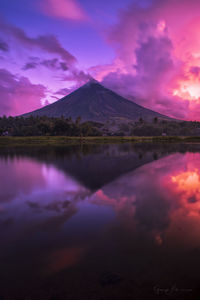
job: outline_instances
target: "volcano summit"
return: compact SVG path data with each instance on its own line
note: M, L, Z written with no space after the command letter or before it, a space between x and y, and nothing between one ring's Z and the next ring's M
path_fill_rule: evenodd
M109 120L114 120L122 122L125 121L135 121L141 118L147 121L152 121L152 119L156 117L160 119L169 120L171 119L164 115L160 114L156 112L143 107L131 101L130 101L105 87L95 80L91 79L90 81L81 87L70 94L57 101L42 108L26 114L22 116L26 117L31 116L63 117L68 118L70 117L74 120L80 116L82 121L94 121L103 123Z

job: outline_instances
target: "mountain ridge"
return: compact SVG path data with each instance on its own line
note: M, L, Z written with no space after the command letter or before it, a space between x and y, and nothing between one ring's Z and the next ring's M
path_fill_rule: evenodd
M70 94L64 97L53 103L31 112L27 113L23 115L24 117L33 116L62 117L68 118L70 117L74 120L80 116L82 121L89 121L102 122L104 123L109 120L128 121L135 121L141 118L148 121L152 121L152 119L156 117L160 119L167 120L175 120L167 116L146 108L119 95L113 91L103 86L99 82L92 78L85 84Z

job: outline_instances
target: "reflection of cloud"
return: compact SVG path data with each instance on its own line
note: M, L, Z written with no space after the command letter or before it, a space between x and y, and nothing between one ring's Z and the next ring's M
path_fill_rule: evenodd
M83 254L84 250L83 248L73 247L69 248L67 248L55 250L54 252L49 255L48 260L49 260L48 271L50 273L58 272L62 270L72 266L76 264L80 259Z
M166 242L169 246L194 247L200 246L200 242L198 238L200 225L199 210L200 154L174 154L145 165L120 177L113 182L108 184L89 197L89 191L69 176L49 164L39 163L32 160L18 158L13 159L13 166L9 165L6 175L8 179L19 175L20 181L15 183L17 187L15 192L19 197L14 197L12 202L2 203L3 209L0 215L4 228L0 231L1 239L4 238L10 242L17 239L27 240L30 236L36 237L37 241L32 239L33 248L43 247L46 256L49 260L49 272L55 272L73 265L80 259L84 251L83 241L88 242L97 227L102 229L106 222L109 218L109 225L104 226L105 234L111 242L116 238L123 247L129 247L127 240L132 239L132 244L140 240L148 244L165 248ZM102 206L109 206L109 210L113 209L116 217L111 219L111 214ZM17 166L21 166L20 173L16 172ZM86 238L82 233L84 228L87 233ZM34 184L39 177L39 184ZM6 166L1 170L6 172ZM42 177L42 185L40 181Z
M111 206L114 210L120 212L124 209L126 208L127 204L134 204L135 202L135 195L130 196L130 197L126 195L123 196L119 195L119 197L109 197L104 190L104 188L100 190L99 190L94 194L92 198L95 200L93 200L96 204L101 205L107 205Z
M0 198L1 203L13 200L21 193L26 195L31 193L33 189L39 188L44 188L45 184L45 179L42 173L40 164L30 159L23 159L20 158L16 159L10 159L0 160L0 170L1 184L2 188L0 190Z
M177 192L181 194L181 198L184 200L188 201L190 203L195 203L195 202L200 200L200 170L196 169L192 171L187 171L179 173L179 174L171 177L172 181L176 186L175 188Z
M10 217L4 220L0 220L0 224L1 228L4 228L5 230L5 227L8 227L13 225L14 221L14 219Z
M168 228L165 234L168 241L174 244L187 249L192 249L200 247L199 235L200 223L200 153L187 153L178 159L173 162L174 166L172 171L166 179L166 183L165 187L170 194L175 205L174 209L170 212L170 223Z
M34 213L38 210L41 212L46 210L49 211L56 212L58 213L64 211L70 205L71 201L67 200L62 200L64 201L51 201L50 203L43 205L43 204L39 202L29 201L26 202L27 204L30 208L35 210Z
M32 231L38 230L38 229L42 231L48 231L50 232L59 230L65 222L78 212L76 211L78 210L74 204L72 204L69 208L58 214L51 216L53 215L47 215L46 218L44 214L41 219L41 220L34 225L31 230Z
M9 158L0 160L0 174L2 187L0 191L1 205L1 213L0 217L2 222L12 217L16 225L9 227L10 232L9 237L14 236L21 234L21 227L24 227L23 234L28 235L39 230L46 231L58 230L63 224L77 212L77 208L76 206L78 202L88 196L89 191L83 187L73 179L52 166L37 162L32 159L22 158L13 159ZM1 231L0 234L5 235L5 232Z
M60 211L64 208L64 209L68 207L70 203L70 201L68 200L60 202L49 203L49 204L45 206L45 209L59 212Z
M40 209L40 207L39 203L34 202L30 201L27 201L27 204L30 208L35 209Z
M188 240L193 245L200 245L197 238L200 226L200 207L199 203L200 197L200 154L186 153L188 154L174 154L144 166L126 175L121 177L97 192L92 196L92 201L100 205L108 205L112 207L117 214L117 218L125 229L129 228L132 232L136 231L143 235L149 235L156 245L160 246L168 242L175 244L182 243L189 246Z
M155 237L155 243L158 245L162 245L163 241L161 235L160 234L156 234Z
M166 199L164 191L161 191L158 187L159 182L155 181L150 181L149 178L154 178L157 172L162 169L163 159L159 160L159 161L151 163L140 168L121 177L97 192L94 199L95 203L112 206L117 214L119 219L121 219L127 223L131 223L133 227L137 226L146 228L147 231L152 232L156 230L159 231L165 229L168 225L168 215L170 207L168 199Z

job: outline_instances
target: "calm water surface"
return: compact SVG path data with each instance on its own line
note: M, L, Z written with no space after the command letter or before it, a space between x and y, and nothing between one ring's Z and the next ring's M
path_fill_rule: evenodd
M125 145L83 146L60 148L11 148L0 150L0 293L0 299L52 299L170 299L199 299L200 273L200 145Z

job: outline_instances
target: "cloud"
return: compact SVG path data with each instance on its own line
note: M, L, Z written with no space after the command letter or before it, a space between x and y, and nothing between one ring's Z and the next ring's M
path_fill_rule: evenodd
M4 52L8 52L9 51L9 47L7 43L0 39L0 50Z
M134 62L131 67L131 70L124 73L117 70L109 73L104 77L102 83L106 86L114 90L139 104L175 118L187 118L187 112L188 104L177 97L175 102L174 97L170 97L166 92L167 88L172 77L176 74L179 69L177 63L175 63L172 54L173 46L167 34L163 34L159 36L147 35L145 31L150 29L143 28L141 31L141 37L147 36L144 40L141 38L140 42L135 50L134 55L135 55Z
M41 65L45 66L46 67L51 69L55 69L59 70L60 69L64 71L67 71L69 69L66 63L62 61L60 61L56 58L52 59L46 60L41 61Z
M46 97L43 94L42 89L39 89L38 98L35 92L26 96L30 96L31 105L25 105L30 102L26 98L24 103L20 102L23 109L13 105L13 107L10 106L10 100L6 104L6 100L8 96L3 95L0 114L18 114L28 112L34 108L35 109L39 108L42 104L37 100L41 98L43 106L44 105L51 103L58 99L54 93L59 89L67 87L69 90L68 94L88 80L88 75L84 72L79 70L76 65L77 59L63 47L55 36L51 35L47 35L31 37L22 30L1 20L0 21L0 29L2 38L9 36L9 46L10 50L7 59L3 63L1 68L6 70L11 74L18 71L20 75L17 77L13 75L14 81L10 88L13 97L13 86L18 86L21 81L26 79L28 88L31 89L29 82L36 87L36 91L40 87L49 87L49 89L45 91ZM5 93L5 90L2 86L1 93ZM26 70L31 80L24 73ZM6 89L7 93L9 93L9 89ZM33 99L35 99L35 104L33 104ZM14 108L16 108L16 113L14 112ZM30 58L30 51L32 56ZM3 101L5 102L3 108Z
M77 0L44 0L39 6L42 12L47 15L55 18L66 19L76 21L86 21L88 18L86 14L80 5Z
M26 70L35 69L41 66L46 67L47 69L64 71L64 72L68 71L68 75L64 74L60 76L60 80L65 81L78 81L80 85L88 80L89 76L86 72L79 70L76 65L77 59L61 45L57 38L53 35L45 35L34 37L29 36L21 29L12 25L6 23L0 20L0 29L2 34L6 36L9 35L10 39L14 40L14 45L18 45L20 49L24 49L31 50L33 56L28 58L28 60L21 69ZM38 57L38 49L39 51L40 57ZM57 56L51 57L56 54Z
M83 71L77 70L79 69L74 69L69 73L60 77L61 81L72 82L72 86L71 86L68 88L62 88L56 91L54 94L57 95L65 96L71 93L83 85L91 79L91 75L90 74ZM54 97L58 99L58 98L54 96Z
M45 96L46 88L42 85L38 84L32 84L28 78L24 77L20 77L13 74L5 69L0 69L0 115L19 115L36 109L41 107L41 101Z
M196 66L190 68L190 72L193 73L193 74L198 76L200 73L200 67Z
M66 64L72 65L73 64L77 62L76 58L63 47L58 40L56 36L50 34L48 35L42 35L35 37L30 37L21 29L12 25L6 23L1 20L0 23L0 29L4 34L4 35L12 37L12 39L16 40L19 44L20 43L24 48L31 49L32 52L35 49L46 52L50 54L56 54L60 56Z
M37 188L42 189L46 187L46 184L44 176L42 172L41 164L33 160L28 159L24 157L24 158L14 161L7 160L1 156L1 165L0 172L1 184L4 188L0 190L1 205L6 202L14 201L19 194L27 196L28 194L32 194L33 190L37 187ZM2 69L0 72L2 75ZM7 74L9 77L11 76ZM1 108L1 101L0 106ZM3 155L3 153L0 154ZM6 72L5 75L6 77ZM8 214L8 210L7 211Z
M112 63L108 65L91 67L90 70L94 77L105 85L133 101L164 114L177 118L190 119L194 112L200 105L200 84L199 69L200 63L198 29L200 24L200 20L198 12L200 8L200 2L196 0L187 1L171 0L154 0L142 2L138 0L131 4L127 9L120 12L119 17L119 22L107 31L107 41L115 50L116 56Z
M56 94L65 96L71 92L71 90L67 88L64 88L60 89L54 93Z
M48 59L41 60L38 58L36 63L35 58L34 61L30 61L25 64L22 69L25 70L35 69L40 66L43 66L47 68L47 69L54 70L58 70L67 71L69 68L66 63L67 62L61 61L58 58Z
M88 73L77 69L73 69L71 73L63 76L62 79L64 81L68 81L77 82L78 84L82 84L86 82L90 79L91 79L91 75Z
M35 69L36 68L38 64L35 62L30 62L26 63L22 69L25 70Z

